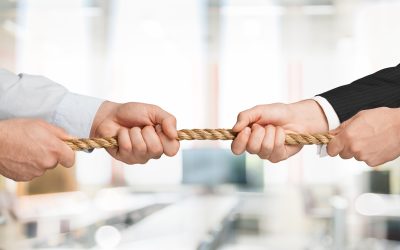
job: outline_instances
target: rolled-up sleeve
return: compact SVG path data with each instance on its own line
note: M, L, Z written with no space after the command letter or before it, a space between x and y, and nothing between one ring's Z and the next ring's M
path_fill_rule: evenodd
M71 135L79 137L85 137L89 136L93 120L99 107L104 100L86 96L71 93L65 87L46 78L41 76L22 74L17 75L5 70L0 69L0 119L25 118L38 118L46 120L46 121L64 129Z

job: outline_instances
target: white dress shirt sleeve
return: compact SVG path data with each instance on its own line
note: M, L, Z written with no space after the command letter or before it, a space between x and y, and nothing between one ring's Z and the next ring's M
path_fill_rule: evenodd
M77 137L87 137L89 136L93 120L99 107L104 100L91 97L74 94L70 92L64 87L44 77L24 74L16 75L6 70L0 69L0 120L16 118L39 118L64 129L70 134Z
M316 96L312 99L314 100L319 104L323 111L326 117L328 124L328 129L331 130L335 129L340 126L340 122L339 118L337 114L330 103L324 98L320 96ZM327 145L322 145L324 146L318 146L318 152L321 157L327 155L326 146Z

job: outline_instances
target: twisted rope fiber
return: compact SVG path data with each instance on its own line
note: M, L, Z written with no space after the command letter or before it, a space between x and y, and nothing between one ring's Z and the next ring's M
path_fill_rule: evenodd
M233 140L238 135L230 129L183 129L178 131L178 140ZM76 151L90 150L98 148L107 148L118 147L118 142L116 137L105 137L103 138L94 138L86 139L86 138L66 140L66 144ZM310 145L314 144L319 145L324 144L328 144L333 137L332 135L328 134L286 134L285 143L287 145Z

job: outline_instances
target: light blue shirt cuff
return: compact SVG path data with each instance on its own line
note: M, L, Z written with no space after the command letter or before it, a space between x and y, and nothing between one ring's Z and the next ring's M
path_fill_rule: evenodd
M69 93L65 94L62 100L59 104L54 115L53 124L62 128L66 130L70 135L81 138L86 138L90 136L91 127L94 120L96 114L100 106L105 100L101 99L77 94L68 92Z

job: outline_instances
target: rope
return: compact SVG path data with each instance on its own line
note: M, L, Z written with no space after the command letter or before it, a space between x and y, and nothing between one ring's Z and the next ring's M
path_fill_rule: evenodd
M178 131L178 140L233 140L236 136L238 134L229 129L183 129ZM103 138L77 139L65 140L66 144L76 151L90 150L98 148L105 148L118 147L118 142L116 137L105 137ZM328 144L333 137L332 135L328 134L287 134L285 140L285 145L310 145L314 144L319 145L324 144Z

